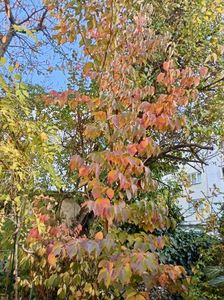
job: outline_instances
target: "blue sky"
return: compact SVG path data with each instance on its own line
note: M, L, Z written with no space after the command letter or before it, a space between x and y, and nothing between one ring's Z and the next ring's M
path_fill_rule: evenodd
M60 46L56 46L56 42L51 39L50 40L48 35L44 36L41 32L37 34L36 38L27 36L27 34L19 33L20 38L14 37L6 56L7 58L8 64L13 65L17 63L24 66L20 70L23 80L32 84L38 84L46 88L46 90L55 90L60 91L66 89L68 81L68 64L72 65L72 64L76 65L76 61L71 58L73 50L77 52L79 57L82 52L77 42L69 43ZM19 6L15 4L17 0L11 0L11 4L13 8L13 14L18 22L25 19L30 12L34 9L37 10L44 6L42 0L21 0ZM3 9L0 13L0 21L1 25L0 32L6 34L9 27L9 21L5 14ZM56 33L52 29L56 24L54 19L51 18L44 21L48 32L51 35ZM31 28L37 23L32 24L32 23L25 24L26 28ZM38 48L38 42L44 42L44 46ZM31 45L30 49L26 46L29 44ZM40 17L43 12L44 11L40 11Z

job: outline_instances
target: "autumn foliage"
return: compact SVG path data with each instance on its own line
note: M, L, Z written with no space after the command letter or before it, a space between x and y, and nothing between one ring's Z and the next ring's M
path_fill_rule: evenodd
M181 154L174 155L178 149L198 155L199 142L190 139L187 131L189 112L199 102L202 81L208 78L209 68L201 64L195 68L191 68L189 64L182 63L169 34L153 29L153 6L145 1L108 0L102 1L57 1L45 0L45 8L57 24L54 30L54 38L59 45L79 42L85 58L81 66L81 78L90 85L94 84L94 92L89 89L70 88L62 92L54 91L41 94L41 102L49 112L53 122L56 118L50 109L55 106L59 111L65 108L74 114L76 133L79 143L70 143L69 162L65 158L67 172L62 173L70 176L70 185L76 187L76 193L79 197L80 209L72 227L63 223L58 215L60 203L56 196L63 194L63 189L55 178L55 184L50 185L49 195L40 189L35 190L33 186L40 185L50 176L57 177L58 160L64 164L63 154L51 154L52 141L57 140L51 131L45 133L41 121L34 136L27 130L27 140L35 141L39 147L30 146L29 151L33 156L29 160L39 168L38 162L50 161L57 171L50 170L45 179L34 173L32 190L29 183L21 185L19 192L24 189L29 203L29 217L26 221L22 232L21 267L25 271L17 281L22 289L27 292L35 290L35 294L38 299L117 299L136 300L153 299L153 294L164 290L172 294L185 295L189 281L184 268L178 265L165 264L160 251L170 243L165 233L175 227L175 220L171 217L168 205L163 197L148 198L148 193L157 192L159 181L154 175L153 163L158 158L164 157L184 162L186 158ZM167 144L177 138L184 142ZM59 136L63 135L63 129L59 128ZM23 115L34 115L36 110ZM35 150L39 155L38 159L34 156ZM26 175L31 170L25 169Z
M68 291L67 285L57 291L59 296L69 293L76 299L108 297L109 289L113 289L115 294L119 295L123 293L124 299L150 299L150 291L157 286L168 289L172 292L184 292L186 289L184 285L185 271L181 266L166 265L160 262L159 252L167 242L163 234L173 223L168 217L168 210L164 203L147 202L143 194L157 189L157 183L151 176L151 170L147 165L148 159L160 155L160 148L155 135L162 133L180 131L185 125L185 117L181 112L183 108L193 101L197 101L197 88L200 83L200 76L206 76L207 70L203 68L195 74L190 68L182 69L177 68L174 57L167 50L169 39L165 36L156 35L150 27L150 16L152 8L150 5L137 5L132 7L132 1L122 1L116 2L110 0L103 3L95 1L87 4L88 10L77 12L75 5L69 4L68 15L57 14L59 21L57 38L59 43L76 39L76 31L80 35L84 50L90 61L83 66L84 75L98 84L99 96L94 98L71 91L60 93L54 92L43 98L49 104L69 105L72 109L84 104L90 116L89 123L85 126L84 137L104 145L102 151L89 151L85 158L77 154L70 159L70 170L78 173L80 190L83 191L83 209L93 213L97 222L102 225L102 230L93 234L82 234L82 227L79 223L73 232L61 226L54 227L48 218L37 215L41 229L31 229L29 240L35 241L33 245L41 243L45 245L44 250L50 268L59 271L64 261L70 264L67 276L71 282L73 271L78 270L76 276L82 276L75 286L74 291ZM163 59L163 63L155 68L156 76L147 82L142 76L142 70L149 64L157 60L158 56ZM130 234L122 229L122 224L133 224L139 228L139 233ZM74 13L76 19L80 16L84 25L74 20ZM53 2L49 7L54 12ZM141 200L135 201L139 196ZM86 278L86 282L80 280ZM92 274L88 274L90 269ZM85 263L86 267L81 266Z

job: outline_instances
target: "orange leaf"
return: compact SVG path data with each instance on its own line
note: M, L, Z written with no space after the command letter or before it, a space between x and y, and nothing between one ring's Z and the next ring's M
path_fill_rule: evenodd
M72 156L72 157L69 164L71 171L75 170L76 169L80 168L83 163L83 162L82 158L78 155L76 155Z
M106 192L106 193L110 200L111 199L114 197L114 190L110 188L108 188Z
M106 198L99 198L96 200L96 204L98 205L102 205L100 206L106 207L110 206L110 200Z
M51 266L56 267L56 264L57 260L54 254L52 253L51 252L48 256L48 262Z
M114 183L118 178L118 171L116 170L111 170L108 174L107 179L110 184Z
M7 37L5 36L2 37L2 42L3 44L6 43Z
M98 198L95 202L94 214L102 217L108 218L109 216L110 200L107 198Z
M157 77L157 80L159 83L163 81L165 76L165 74L164 73L160 73Z
M100 231L96 233L95 236L95 240L101 240L105 237L103 237L103 233Z
M107 117L105 112L103 111L97 111L99 112L95 112L94 115L96 121L106 121Z
M195 87L196 85L197 87L200 83L200 78L198 77L194 77L193 79Z
M138 151L140 152L144 152L149 144L149 140L147 139L143 139L145 140L142 140L138 146Z
M163 63L163 69L166 71L168 71L170 67L170 61L167 61Z
M84 177L89 175L90 170L89 169L87 166L81 166L79 169L79 176L80 176Z
M130 155L135 155L137 152L137 145L135 144L130 144L132 145L128 145L127 148Z
M165 287L166 283L167 285L168 280L168 276L164 273L163 274L162 273L158 279L159 283L161 286L161 287Z
M100 136L101 135L101 131L95 126L93 125L95 124L90 124L92 125L87 125L84 132L84 135L88 138L94 139Z

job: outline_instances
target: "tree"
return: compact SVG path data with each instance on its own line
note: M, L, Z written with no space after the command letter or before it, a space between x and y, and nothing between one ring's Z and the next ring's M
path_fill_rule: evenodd
M46 170L51 177L49 182L60 188L60 181L51 179L56 177L56 171L53 165L53 160L59 149L54 147L56 136L55 128L46 123L42 120L35 120L35 111L30 108L34 98L29 95L27 86L21 82L19 75L14 72L12 76L13 80L9 85L2 75L0 79L1 92L0 107L0 135L1 139L0 144L1 149L0 158L0 171L1 185L0 192L1 196L0 200L0 212L1 218L0 225L1 249L0 258L3 262L9 257L9 268L6 268L8 272L5 278L5 284L6 290L10 298L18 299L18 279L19 257L19 246L24 243L24 234L27 229L26 224L30 214L31 206L31 200L35 191L38 186L42 186L41 182ZM15 280L15 297L12 293L14 278ZM40 187L38 191L40 194Z
M48 158L39 153L38 140L33 143L38 150L35 159L31 159L32 149L26 148L26 156L22 151L21 156L35 174L38 190L31 186L29 195L32 211L23 226L22 248L19 252L20 284L24 297L33 296L43 299L124 299L147 299L153 295L153 289L156 285L173 293L184 293L186 281L184 267L162 263L160 253L167 241L166 232L176 224L170 216L166 200L170 198L169 189L161 190L161 177L168 172L177 170L179 163L201 162L200 150L211 149L209 143L222 133L217 111L211 115L214 106L207 100L214 94L220 102L222 80L213 76L220 76L211 72L199 54L193 57L197 38L190 43L191 36L186 28L193 24L190 5L167 1L162 5L157 1L152 6L142 1L109 1L45 1L47 7L59 21L56 37L59 44L79 39L87 59L81 67L79 90L75 92L76 84L63 92L54 91L42 97L48 105L55 104L60 107L49 106L38 113L36 128L43 128L43 115L51 117L49 124L56 124L59 136L63 135L63 146L68 149L63 153L54 154L50 160L66 186L66 191L59 186L54 190L57 181L55 175L51 184L44 184L52 174L44 168L39 169L38 162L43 167ZM74 227L70 228L60 222L56 214L57 196L69 191L83 205ZM206 31L197 24L200 34L206 32L202 39L203 50L210 51L207 42L211 34L209 30L215 26L221 39L222 33L214 18L214 22L206 27ZM209 6L200 14L203 5L194 1L194 16L200 20L213 5ZM44 130L39 136L43 143L47 143L47 136ZM217 9L223 5L220 1L215 8L219 19L221 14ZM70 156L69 172L64 165ZM32 137L28 134L18 138L28 140ZM211 69L216 58L213 53L211 57ZM204 123L198 131L197 120ZM86 219L92 223L86 230ZM172 27L169 17L176 19ZM18 280L16 280L16 294L18 298ZM54 140L49 136L47 145ZM172 35L165 33L167 27ZM179 42L175 48L173 40ZM8 178L5 171L2 178ZM12 123L16 123L14 113ZM57 149L55 142L53 151Z
M29 5L27 1L17 1L3 0L0 7L1 15L1 20L4 27L0 35L0 57L3 57L10 47L19 47L23 52L24 44L26 49L30 48L33 50L32 46L27 39L27 36L32 36L33 32L44 31L46 28L44 24L46 20L47 10L45 6L40 3L35 3L31 2ZM17 39L17 44L12 42L13 39Z
M88 12L82 5L82 10L78 10L78 4L69 3L64 14L59 8L60 27L66 39L72 34L69 28L75 24L75 31L80 33L85 52L92 59L84 67L84 73L98 84L98 96L76 94L71 90L62 93L52 92L45 100L63 104L67 97L69 105L73 108L85 105L90 117L85 127L84 137L98 142L100 149L90 149L87 156L75 154L70 160L70 169L79 176L79 189L83 199L83 208L94 213L96 226L102 229L90 231L83 236L81 224L76 225L73 239L69 240L69 231L64 227L50 227L53 220L38 216L43 228L33 228L29 238L34 250L40 247L48 257L48 262L54 272L55 281L49 277L46 286L55 284L58 288L57 295L62 298L68 296L79 298L110 298L110 293L116 297L131 299L147 299L153 287L158 285L169 289L173 292L183 287L181 282L184 276L183 267L161 264L159 258L159 250L166 244L162 232L171 226L167 208L162 199L156 203L143 198L145 194L156 189L156 181L152 178L149 162L163 154L168 154L171 150L162 148L161 137L181 131L185 127L184 108L197 100L197 87L200 82L200 75L189 68L179 70L172 53L167 52L168 38L161 35L156 35L150 27L149 20L151 13L151 6L124 1L106 1L105 3L95 2L88 3ZM142 69L157 60L163 60L152 81L145 81L142 77ZM60 283L55 279L63 266L62 259L72 259L72 269L65 268ZM122 224L135 224L139 229L139 233L131 234L122 229ZM193 144L178 145L176 149L183 149L202 146ZM71 279L75 271L85 280L75 282ZM42 241L50 243L45 251L41 245ZM66 282L74 285L74 291L68 290ZM97 276L97 285L91 283ZM46 206L41 207L46 213ZM76 11L79 17L74 18ZM139 197L139 201L134 200ZM160 234L156 235L157 230Z
M14 0L5 0L0 2L0 20L2 25L0 32L0 58L8 59L10 65L16 67L21 73L30 74L36 78L41 74L47 76L56 70L66 66L69 61L65 47L57 45L53 38L56 22L55 18L51 16L47 8L42 0L29 1L25 0L20 1Z

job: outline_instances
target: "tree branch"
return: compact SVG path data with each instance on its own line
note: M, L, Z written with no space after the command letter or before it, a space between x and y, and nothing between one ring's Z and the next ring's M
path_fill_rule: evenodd
M224 80L224 76L219 79L201 88L198 90L203 91L207 90L211 87L212 87L218 83Z
M26 18L20 22L18 23L16 23L16 25L20 25L19 26L27 22L36 14L44 9L46 10L44 11L48 11L45 9L45 7L40 8L42 9L36 10L31 14L26 17L28 18Z

